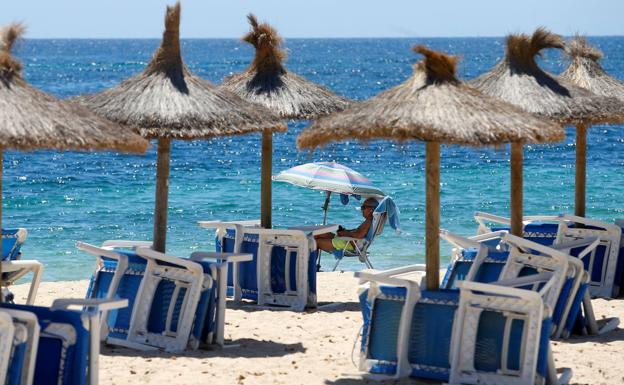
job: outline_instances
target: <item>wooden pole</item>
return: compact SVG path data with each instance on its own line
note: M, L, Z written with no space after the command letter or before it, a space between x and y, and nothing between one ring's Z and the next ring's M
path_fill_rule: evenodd
M511 149L510 182L511 198L511 234L521 237L523 236L523 166L523 146L521 142L511 142Z
M156 187L155 198L154 226L153 245L153 249L159 252L165 253L166 241L167 222L168 200L169 174L170 168L170 146L171 140L168 138L158 138L157 163Z
M439 237L440 207L440 144L437 142L427 142L426 145L426 277L427 289L432 290L439 290L440 261Z
M582 217L585 217L586 211L586 159L587 137L587 126L580 124L577 125L576 154L575 189L575 215Z
M268 130L264 130L262 133L262 150L261 173L261 227L269 230L272 226L272 179L272 132Z

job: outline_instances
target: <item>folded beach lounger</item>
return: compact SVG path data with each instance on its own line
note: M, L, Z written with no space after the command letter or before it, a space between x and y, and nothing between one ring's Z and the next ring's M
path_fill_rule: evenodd
M11 319L15 332L13 338L13 345L10 354L9 365L5 380L1 383L8 385L29 385L33 383L35 364L38 347L40 330L38 319L32 312L20 310L1 308L0 315L8 315Z
M198 348L201 344L224 343L225 286L227 274L227 261L251 259L250 255L226 255L219 253L195 252L187 259L152 251L150 242L118 241L106 241L101 248L80 242L77 247L96 256L97 261L86 298L123 298L129 301L128 308L106 314L101 334L108 343L144 350L161 348L172 352Z
M577 216L565 214L556 216L524 216L524 238L539 242L546 245L564 243L569 241L596 237L600 239L600 244L590 254L583 256L582 261L590 276L589 290L592 297L614 298L624 294L624 244L622 240L622 226ZM508 218L477 212L475 218L479 224L478 234L508 228L510 222ZM571 255L576 256L582 249L571 250Z
M26 318L31 322L33 315L38 322L39 330L38 337L35 327L26 328L28 332L28 342L24 347L24 352L30 352L18 358L24 361L19 365L24 368L28 367L33 379L32 383L38 385L52 384L57 385L82 385L98 383L98 363L100 343L99 338L101 311L119 308L127 305L127 301L121 300L114 301L102 300L84 300L60 299L55 301L50 308L27 305L0 304L0 315L7 314L15 324ZM34 352L36 358L32 369L32 357ZM31 314L30 318L23 317L25 312ZM69 310L76 306L81 310Z
M5 285L10 285L27 274L31 272L33 273L26 304L33 304L40 282L43 269L42 264L35 260L21 260L21 247L27 237L27 230L23 228L15 229L2 229L2 277Z
M301 311L308 307L315 307L317 303L316 290L316 262L317 252L314 237L315 233L335 230L337 226L317 226L286 229L266 229L249 226L249 222L233 222L206 221L198 223L202 228L216 229L216 251L252 253L253 261L233 264L228 284L232 289L235 300L248 299L256 301L258 305L270 305L283 306L296 311Z
M619 318L604 319L602 328L598 326L587 291L589 278L579 258L570 256L571 250L577 250L577 256L582 258L593 251L598 246L600 241L597 237L568 241L554 245L546 246L539 244L539 251L524 239L515 237L515 247L526 250L530 250L532 254L548 254L550 250L557 250L567 255L560 268L565 270L565 280L553 310L553 338L567 338L574 329L583 334L600 334L613 330L619 323ZM509 246L501 242L506 236L506 231L499 231L466 238L441 230L441 237L454 245L453 256L449 265L441 286L448 289L453 289L459 281L465 280L486 283L511 277L505 275L510 271L505 267L514 261L509 259L510 253ZM523 275L552 270L552 266L540 266L535 269L525 269L519 273Z
M373 214L373 221L369 230L364 239L360 239L347 237L338 237L346 242L343 250L337 250L333 252L336 262L332 270L335 271L344 257L356 257L370 269L374 268L370 262L368 249L378 235L382 233L386 222L389 222L390 226L397 231L399 231L399 211L391 197L387 196L380 200L378 205Z
M360 369L378 376L397 378L409 376L429 379L457 384L462 383L520 384L567 383L571 375L569 369L558 379L549 343L551 309L543 301L550 291L556 290L553 273L545 273L499 282L495 285L471 282L459 283L459 290L422 291L416 282L404 275L424 270L422 264L375 273L360 272L355 275L366 285L360 295L364 321L360 357ZM512 286L540 286L537 292Z

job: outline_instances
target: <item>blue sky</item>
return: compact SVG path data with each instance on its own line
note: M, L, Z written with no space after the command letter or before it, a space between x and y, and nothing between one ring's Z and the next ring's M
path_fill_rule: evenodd
M285 37L372 37L501 36L515 32L529 32L538 26L545 26L558 34L569 35L577 32L593 35L624 35L624 0L525 0L521 1L499 0L440 0L436 1L406 0L186 0L182 2L182 37L192 38L217 37L239 37L248 29L245 18L246 13L253 12L261 19L271 22ZM13 21L23 21L28 27L28 38L121 38L160 38L165 5L172 4L174 0L4 0L0 14L0 25Z

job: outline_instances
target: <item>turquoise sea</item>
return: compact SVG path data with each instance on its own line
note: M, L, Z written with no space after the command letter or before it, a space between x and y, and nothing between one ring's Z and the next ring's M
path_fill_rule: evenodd
M4 227L27 227L30 236L23 249L24 257L45 262L45 280L87 279L94 264L93 258L76 250L75 242L80 240L98 244L107 239L151 239L155 176L155 146L144 156L104 153L87 153L46 151L5 153L4 196ZM174 142L172 147L168 252L182 256L199 249L213 249L212 234L197 227L197 220L259 218L260 136L251 135L202 141ZM417 42L460 56L459 76L468 80L486 71L504 55L503 38L464 38L410 39L288 39L288 68L347 97L362 100L407 79L418 56L409 49ZM294 140L306 122L289 122L289 133L274 135L274 173L304 162L334 160L362 172L395 199L401 211L402 233L398 235L388 228L371 248L373 265L383 268L424 261L424 145L420 143L397 144L385 141L339 143L313 153L297 151ZM24 64L24 76L35 86L62 98L105 89L144 69L159 40L26 40L19 45L17 54ZM441 227L469 236L477 230L472 215L476 210L508 215L509 159L508 147L479 149L444 145L441 155ZM525 147L525 214L573 213L574 191L574 129L568 129L564 143ZM588 142L588 216L608 221L624 216L624 137L621 126L597 126L590 128ZM217 83L229 74L244 69L252 58L252 49L234 39L183 40L183 55L188 66L200 76ZM310 224L322 222L322 193L277 183L273 185L274 226ZM604 51L603 65L613 76L624 79L624 37L602 37L589 39ZM329 222L355 227L360 219L357 202L345 207L336 199L330 207ZM541 60L544 67L558 74L568 63L558 52L549 52ZM451 248L442 242L442 254L447 260ZM360 263L342 263L345 269L359 269ZM323 268L331 266L327 256Z

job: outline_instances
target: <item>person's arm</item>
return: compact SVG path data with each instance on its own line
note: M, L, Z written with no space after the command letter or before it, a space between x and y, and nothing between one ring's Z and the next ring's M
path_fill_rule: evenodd
M337 233L338 236L349 237L361 239L365 237L368 232L370 227L372 223L372 218L367 218L359 227L353 230L338 230Z

